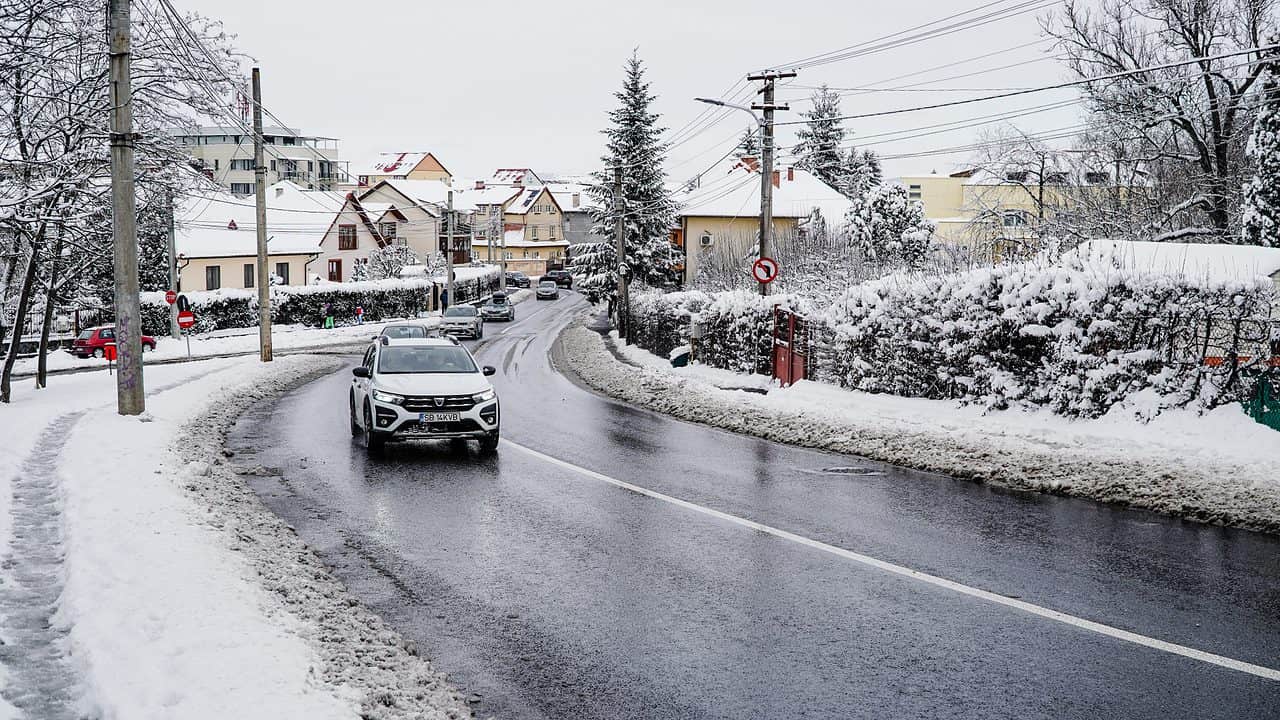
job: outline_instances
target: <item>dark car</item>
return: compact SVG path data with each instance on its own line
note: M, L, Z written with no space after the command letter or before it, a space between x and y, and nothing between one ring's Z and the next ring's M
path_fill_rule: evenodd
M541 277L544 280L550 280L555 282L558 287L562 287L568 289L572 289L573 279L569 271L565 270L551 270Z
M78 335L69 351L73 355L82 358L93 357L100 358L104 357L107 345L116 343L115 331L113 326L102 326L84 330ZM156 347L156 341L154 337L142 336L141 340L144 351L149 350L154 351Z
M499 292L495 292L487 303L480 307L480 315L485 320L493 320L514 321L515 317L515 309L505 293Z
M514 271L506 272L506 282L508 286L513 286L519 288L530 288L532 283L530 278L522 272Z

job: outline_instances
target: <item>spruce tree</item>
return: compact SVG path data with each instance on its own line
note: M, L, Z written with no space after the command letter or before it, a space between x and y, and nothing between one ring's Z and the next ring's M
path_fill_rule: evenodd
M740 140L736 153L737 157L751 157L760 158L760 150L758 132L757 128L748 127Z
M1280 247L1280 85L1277 81L1275 64L1271 64L1265 72L1260 94L1261 102L1248 146L1248 154L1255 166L1254 176L1245 186L1242 212L1242 236L1244 244L1272 247Z
M811 95L812 108L800 114L807 121L797 132L798 143L792 150L797 159L796 167L809 171L832 187L839 189L847 184L845 161L840 146L845 136L840 119L839 96L824 84Z
M658 126L659 116L650 109L655 98L645 80L643 62L634 53L627 63L623 88L614 95L620 104L608 114L612 125L603 131L608 139L603 169L593 175L595 182L589 191L595 201L593 233L611 240L576 246L570 263L578 286L594 300L613 298L616 291L617 263L613 240L616 220L621 212L624 218L624 236L630 277L654 286L668 285L672 279L670 232L674 222L676 208L665 186L664 162L666 146L660 138L665 129ZM614 190L614 170L622 167L622 206L618 206Z

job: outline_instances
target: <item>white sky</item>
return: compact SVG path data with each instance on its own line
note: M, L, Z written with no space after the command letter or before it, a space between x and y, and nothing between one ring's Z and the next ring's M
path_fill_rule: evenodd
M597 169L606 117L623 77L622 63L638 47L666 127L676 130L704 109L693 97L719 95L747 72L854 45L975 7L989 0L931 0L906 3L864 0L699 0L695 3L657 0L620 4L566 0L540 2L404 0L268 2L261 0L174 0L176 5L224 21L240 49L256 58L263 72L263 104L290 125L309 133L338 137L341 157L358 162L382 150L431 150L460 178L486 177L496 167L530 166L541 173L583 173ZM1038 22L1040 11L873 55L804 70L779 96L794 108L777 119L797 120L810 86L856 87L936 66L952 66L880 86L893 87L967 73L988 71L923 87L966 89L953 92L875 92L843 98L843 113L872 112L990 94L987 89L1044 85L1068 79L1065 67L1047 57ZM846 122L850 143L877 134L1013 111L1075 97L1068 90L952 108ZM690 178L728 150L751 120L742 112L729 111L725 120L682 141L669 152L668 173L673 179ZM884 155L952 148L975 141L988 125L872 146ZM888 176L953 170L968 154L885 161ZM1040 132L1077 124L1077 105L1012 120L1025 131ZM960 60L1037 41L1035 45L962 65ZM790 145L792 128L780 129L780 144ZM761 46L762 29L771 40Z

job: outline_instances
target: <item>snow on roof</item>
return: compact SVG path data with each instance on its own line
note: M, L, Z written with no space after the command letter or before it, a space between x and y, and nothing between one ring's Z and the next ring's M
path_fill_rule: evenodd
M391 176L406 175L428 156L431 152L383 152L371 160L352 168L349 172L353 175L386 175Z
M542 181L530 168L498 168L486 184L501 185L543 185Z
M585 212L595 205L589 193L590 185L583 183L557 182L548 184L544 186L553 195L563 212ZM578 204L574 205L573 198L578 195Z
M681 205L679 216L736 217L760 217L760 189L759 172L736 161L730 165L722 165L706 174L706 178L700 186L676 195L673 199ZM842 219L852 205L851 201L805 170L784 168L779 171L779 183L772 193L774 218L805 218L815 209L819 209L824 217L830 220Z
M448 193L453 190L454 209L463 213L475 211L477 203L473 200L481 191L468 191L456 189L438 180L419 180L393 179L385 181L387 185L393 188L412 200L419 203L428 203L439 208L446 208L448 204ZM507 188L507 194L511 195L511 189Z
M532 209L534 201L542 194L544 188L540 186L522 190L519 195L515 197L510 201L505 209L505 213L521 215L526 214Z
M189 196L177 205L175 221L175 243L178 253L191 257L227 257L256 255L256 216L254 202L219 190L211 190ZM303 190L291 182L281 181L268 187L266 193L268 245L271 254L309 254L319 252L319 244L334 218L345 202L345 194L337 192Z
M524 230L504 230L504 246L508 248L563 248L569 245L568 241L563 239L531 240L524 240ZM487 241L483 238L476 238L474 245L478 247L487 247Z
M1159 274L1171 274L1212 281L1238 280L1261 276L1280 279L1280 248L1218 244L1173 243L1111 240L1100 239L1086 241L1062 256L1062 263L1072 265L1100 265Z

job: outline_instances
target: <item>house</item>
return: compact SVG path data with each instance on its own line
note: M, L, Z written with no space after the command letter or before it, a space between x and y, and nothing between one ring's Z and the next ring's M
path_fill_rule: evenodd
M491 186L524 187L542 186L546 184L537 175L531 168L498 168L487 181L483 181L483 185L479 189Z
M723 258L746 258L758 249L760 220L760 168L754 158L744 157L705 173L672 197L680 207L677 213L677 227L672 230L672 249L683 262L675 261L676 271L683 271L685 284L691 282L697 275L700 263L714 255ZM773 172L772 208L774 237L780 239L797 236L806 231L815 210L832 225L840 223L852 205L848 199L809 172L791 167Z
M256 270L257 254L256 209L252 201L218 189L196 194L183 201L175 210L175 240L180 290L214 290L224 288L248 289L256 287L259 281ZM320 253L320 242L334 213L342 206L342 194L328 191L307 191L287 180L270 186L266 191L267 211L268 263L275 282L287 285L305 285L312 264Z
M304 135L298 128L267 127L263 129L264 157L267 166L266 183L271 184L287 180L305 189L333 190L347 179L346 162L339 159L338 142L335 138ZM253 196L255 182L253 137L240 127L206 126L193 129L178 129L169 131L185 148L199 169L214 183L235 195Z
M498 242L490 245L490 233L477 234L477 253L486 257L491 253L507 261L507 268L541 276L550 268L561 266L567 256L569 244L563 230L563 214L555 197L548 188L540 186L516 189L500 206L490 204L485 206L490 218L499 206L502 214L503 233L500 237L492 234ZM486 200L491 201L497 196L491 194ZM485 192L493 193L494 188L486 188Z
M572 245L599 242L610 239L591 232L594 222L592 215L593 201L589 193L591 186L585 179L551 180L544 186L551 192L562 212L564 237Z
M447 186L452 184L452 175L431 152L384 152L369 161L353 168L351 172L358 188L369 188L384 180L431 180L440 182Z
M1060 263L1070 266L1088 266L1132 270L1142 273L1182 276L1188 279L1215 282L1267 277L1280 289L1280 248L1241 245L1130 241L1095 239L1086 241L1061 256Z

